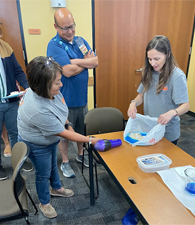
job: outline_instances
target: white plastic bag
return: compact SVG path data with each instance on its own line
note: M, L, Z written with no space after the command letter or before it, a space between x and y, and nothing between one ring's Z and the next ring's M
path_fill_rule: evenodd
M165 125L158 124L158 118L155 117L145 116L137 113L135 119L129 118L127 124L125 128L124 134L124 140L129 143L133 145L131 146L137 146L135 145L144 146L153 145L163 138L165 131ZM147 135L143 137L144 138L134 143L133 144L126 140L125 138L129 133L133 133L131 132L143 132L147 133Z

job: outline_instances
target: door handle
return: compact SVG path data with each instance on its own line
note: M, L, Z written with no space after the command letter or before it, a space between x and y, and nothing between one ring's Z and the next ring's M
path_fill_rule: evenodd
M134 70L137 72L142 72L143 69L141 68L138 70Z

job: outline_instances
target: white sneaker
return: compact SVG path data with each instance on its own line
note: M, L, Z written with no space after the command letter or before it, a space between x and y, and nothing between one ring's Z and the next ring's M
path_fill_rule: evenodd
M75 177L75 174L72 168L71 167L69 162L64 162L66 163L61 163L61 170L63 171L63 175L66 177L73 178L71 177Z

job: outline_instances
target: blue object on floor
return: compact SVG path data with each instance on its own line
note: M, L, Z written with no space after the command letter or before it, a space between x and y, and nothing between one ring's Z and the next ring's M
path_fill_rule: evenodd
M130 208L125 215L122 220L122 224L125 225L137 225L138 221L139 223L139 219L138 217L135 213L132 208Z

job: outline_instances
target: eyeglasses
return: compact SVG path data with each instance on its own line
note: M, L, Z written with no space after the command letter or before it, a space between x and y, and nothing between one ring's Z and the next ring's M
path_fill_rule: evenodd
M44 66L45 66L50 69L51 69L54 62L54 60L52 56L48 57L48 58L45 63Z
M54 23L59 27L59 28L65 32L68 32L69 28L72 32L73 31L75 30L75 25L76 27L75 21L74 24L68 27L62 27L57 24L57 22Z

